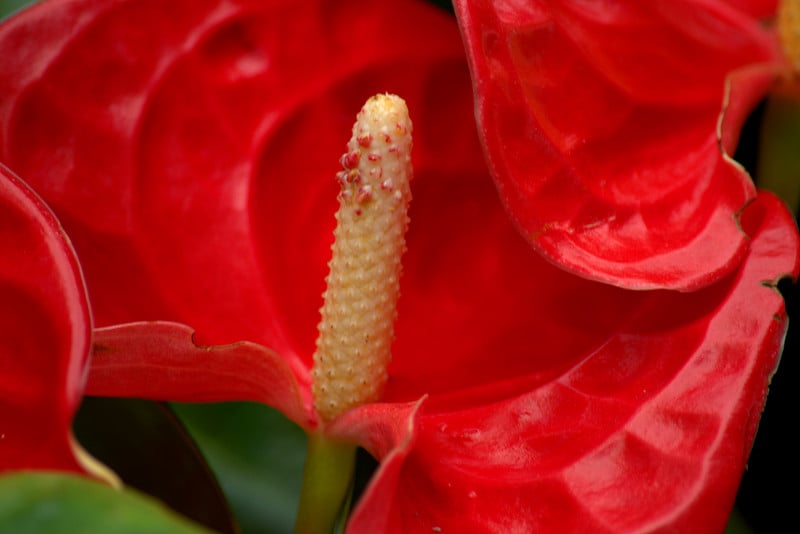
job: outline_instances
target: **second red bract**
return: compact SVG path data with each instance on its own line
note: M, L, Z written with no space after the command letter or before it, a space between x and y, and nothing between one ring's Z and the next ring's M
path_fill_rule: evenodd
M718 280L738 265L748 242L737 224L738 212L757 194L750 178L731 158L744 119L771 84L782 58L774 34L754 14L763 15L775 2L748 3L713 0L679 0L668 2L615 1L591 3L576 0L507 2L457 0L458 11L476 87L477 108L489 163L509 210L530 242L549 259L580 275L626 287L693 290Z
M27 186L0 164L0 331L0 473L18 469L55 469L87 474L86 457L76 446L71 431L72 418L80 403L91 345L91 318L83 280L70 243L52 213Z
M175 400L256 400L276 407L307 430L320 425L310 399L310 369L336 206L336 171L355 113L372 93L390 91L406 98L414 121L414 196L389 382L382 403L359 407L326 426L325 433L364 445L382 464L349 521L349 532L613 532L657 530L720 531L730 511L785 331L786 315L775 282L798 271L798 233L786 209L770 194L761 194L740 213L741 233L732 218L756 192L745 174L729 163L717 147L716 119L722 108L727 70L772 57L765 33L726 31L756 22L722 3L696 2L696 20L723 30L678 32L681 19L660 34L667 13L618 1L584 12L569 2L550 2L537 20L570 29L569 45L609 70L639 39L597 42L598 28L654 29L661 63L684 77L683 85L650 69L617 72L625 84L616 97L629 107L595 106L570 94L594 80L579 69L539 80L547 100L530 93L516 116L503 107L526 85L509 78L522 67L505 62L529 53L515 3L458 7L470 56L482 122L482 146L473 121L473 90L456 19L422 2L228 1L71 1L44 2L0 25L0 160L32 185L53 208L75 244L98 327L87 393ZM570 220L595 210L585 194L592 186L608 198L602 217L620 205L621 234L608 225L603 255L681 269L686 283L670 283L637 267L611 273L587 261L570 270L625 286L681 287L696 292L632 291L576 276L542 258L528 242L542 208ZM579 110L593 118L568 150L542 150L540 128L556 128ZM552 30L534 54L543 65L558 68L566 37ZM758 92L754 86L735 102L724 147L731 150L746 111ZM552 241L551 258L561 262L582 238L566 231L567 241ZM563 183L544 198L529 177ZM578 171L608 173L577 188ZM656 255L642 229L665 238ZM501 192L500 197L483 159L485 149ZM569 169L570 183L561 182L555 168ZM585 232L601 227L580 218ZM646 125L635 107L650 109ZM504 115L502 124L486 119L495 112ZM591 237L593 255L603 242Z

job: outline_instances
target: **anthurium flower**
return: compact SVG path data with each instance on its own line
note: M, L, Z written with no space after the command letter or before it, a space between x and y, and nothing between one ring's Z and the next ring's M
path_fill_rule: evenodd
M749 175L729 157L737 143L741 124L772 83L781 55L774 33L761 19L774 11L776 2L732 2L724 0L682 0L660 3L617 0L590 5L575 0L512 2L456 0L456 6L474 79L480 130L491 170L512 216L533 246L553 261L578 274L626 287L692 290L721 278L737 266L748 243L738 225L738 212L757 194Z
M351 532L715 531L726 522L780 349L787 317L775 281L798 272L798 235L789 214L771 194L760 195L739 214L744 236L725 274L713 267L717 281L696 292L630 291L570 274L540 257L509 219L485 165L472 116L472 89L457 25L448 15L419 2L116 2L73 1L42 3L0 26L0 73L0 157L39 189L69 230L84 267L98 325L88 393L186 401L255 400L278 408L313 435L363 446L382 462L347 524ZM336 207L338 162L354 115L368 96L389 90L405 97L414 125L412 203L391 364L382 396L326 421L314 406L311 372Z
M0 474L11 470L42 469L105 476L105 470L83 451L72 436L71 424L82 394L91 346L92 324L84 282L70 242L53 214L36 194L4 166L0 165L0 337Z

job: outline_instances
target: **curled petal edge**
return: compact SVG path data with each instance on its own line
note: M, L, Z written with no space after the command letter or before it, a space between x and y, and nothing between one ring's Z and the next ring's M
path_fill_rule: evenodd
M560 267L581 277L629 289L664 289L694 291L712 284L734 270L746 253L748 238L738 227L738 214L756 196L755 188L746 172L727 155L735 146L740 126L768 84L751 76L729 75L721 99L716 132L712 124L708 131L708 149L713 151L714 137L723 149L714 158L702 186L661 193L667 203L691 197L668 212L669 205L650 206L646 213L636 206L624 206L596 199L587 190L582 201L572 203L583 208L578 212L569 214L553 210L545 212L532 207L536 198L540 206L561 202L557 197L554 201L550 190L560 186L562 194L574 193L578 183L561 183L561 177L551 176L551 180L526 183L524 176L528 168L512 153L523 148L510 148L498 129L508 122L521 129L520 123L528 124L525 133L535 129L535 121L526 123L515 114L513 120L501 113L496 117L487 110L487 101L495 97L516 100L523 97L519 74L514 66L504 65L505 71L498 66L509 59L503 53L491 63L485 56L484 47L501 48L497 43L521 28L504 26L505 21L494 19L501 10L508 20L518 7L490 7L487 3L456 1L456 11L466 44L475 86L476 109L489 165L507 209L521 233L538 252ZM765 70L776 69L780 62L774 41L764 32L752 29L753 46L761 50L750 64L762 63ZM553 168L571 168L566 155L544 142L539 151L548 163L551 174L556 172ZM713 202L721 190L727 191L726 199L701 212L690 205L700 200ZM680 239L664 239L682 218L689 224ZM602 219L585 224L573 219L593 212L606 213ZM625 241L608 236L620 225L631 228ZM664 221L655 231L648 228L659 214ZM545 134L538 131L532 134L537 140ZM737 87L744 83L756 83L753 87ZM691 208L697 211L681 215ZM650 223L639 220L646 216Z
M155 321L130 323L95 329L93 359L85 391L88 395L143 398L153 400L184 402L251 401L263 403L277 409L304 429L314 429L318 423L311 398L309 373L300 365L293 365L274 351L256 343L242 342L218 346L204 346L194 343L194 329L180 323Z
M6 261L0 261L0 321L10 321L3 325L4 342L0 344L0 393L0 412L7 408L12 416L0 415L3 424L0 439L0 470L43 469L73 472L91 476L113 486L121 485L116 475L86 452L74 438L70 427L82 395L91 339L92 319L82 272L69 237L52 211L36 192L8 168L0 163L0 241ZM38 337L47 338L43 345L33 340Z
M416 438L423 406L427 397L424 397L415 402L402 404L373 404L354 409L332 422L327 431L338 439L357 443L365 448L375 457L380 460L380 465L351 515L347 525L347 533L368 532L388 532L393 522L390 511L394 509L396 491L405 462L412 451Z

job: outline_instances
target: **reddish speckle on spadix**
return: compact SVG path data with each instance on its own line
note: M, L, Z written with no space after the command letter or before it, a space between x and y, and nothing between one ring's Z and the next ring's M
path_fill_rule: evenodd
M379 95L370 99L359 112L347 150L340 160L344 170L336 175L341 188L335 236L329 268L312 375L315 408L323 421L330 421L353 407L378 400L386 381L398 298L402 255L405 250L405 234L408 224L407 210L411 197L409 184L412 174L410 153L412 127L404 100L392 95ZM371 142L376 137L386 144Z

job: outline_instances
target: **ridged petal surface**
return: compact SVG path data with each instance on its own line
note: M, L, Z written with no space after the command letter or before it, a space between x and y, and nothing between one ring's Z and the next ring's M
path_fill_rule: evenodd
M580 0L526 1L457 0L455 4L476 86L477 113L489 163L504 201L523 234L546 258L584 277L634 289L667 288L690 291L716 281L736 267L746 249L746 238L738 227L738 213L756 193L750 177L727 155L736 145L720 147L720 139L738 138L738 129L730 130L730 124L740 124L765 92L763 77L728 77L736 69L755 64L780 64L775 38L755 15L757 6L717 0L679 0L661 3L612 0L588 3ZM730 115L720 126L721 112Z

